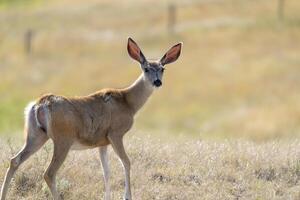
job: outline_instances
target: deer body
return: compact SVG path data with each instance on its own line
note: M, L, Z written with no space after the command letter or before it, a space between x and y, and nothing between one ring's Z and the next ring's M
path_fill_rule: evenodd
M142 74L130 87L123 89L105 89L90 95L82 97L68 98L50 94L44 96L37 100L36 107L37 120L40 121L42 127L46 130L50 129L48 137L54 139L61 136L63 132L63 137L68 137L72 139L75 144L73 150L78 146L80 150L82 147L91 148L108 145L109 144L108 135L113 133L112 137L123 137L131 127L133 123L135 113L142 107L152 93L153 88L145 79ZM45 116L47 112L49 116ZM48 119L48 123L44 120Z
M8 186L15 172L22 163L42 147L49 138L53 141L54 149L52 160L44 175L45 180L52 194L54 200L61 199L56 187L56 174L66 157L70 149L99 148L100 157L103 171L105 186L105 200L110 200L110 186L109 182L110 172L108 164L107 151L107 146L111 145L120 159L124 168L125 176L125 189L124 200L131 200L130 177L130 162L123 145L123 137L133 125L134 116L137 112L145 103L152 93L155 87L160 87L164 65L174 61L180 56L181 44L177 44L168 51L160 61L154 62L148 62L135 42L129 38L127 47L129 55L141 64L143 72L135 82L129 87L122 89L105 89L87 96L70 98L49 94L43 96L26 108L25 115L25 132L27 136L25 144L21 151L17 155L11 159L10 167L7 171L1 190L1 200L5 200L6 194L8 190Z

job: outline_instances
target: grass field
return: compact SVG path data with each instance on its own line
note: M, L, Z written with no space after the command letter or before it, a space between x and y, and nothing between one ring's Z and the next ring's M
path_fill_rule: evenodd
M134 199L147 200L153 199L158 200L181 200L185 199L206 200L234 200L238 199L245 200L295 200L300 198L300 167L299 158L300 152L299 139L292 142L282 141L276 141L259 144L243 140L218 142L195 140L194 141L183 139L181 141L175 140L170 141L153 139L152 136L131 136L125 140L127 148L132 161L132 189ZM64 199L78 200L76 199L88 200L103 199L104 186L99 158L96 150L87 150L89 151L71 152L58 175L58 186ZM8 199L35 199L52 199L42 176L52 154L51 146L47 145L43 150L34 156L19 169L10 188ZM123 172L120 164L113 152L109 151L112 155L110 160L112 169L112 176L111 183L113 192L112 199L121 199L123 194ZM6 142L1 142L0 147L1 156L0 173L0 181L4 176L4 172L9 163L8 158L15 153L17 147Z
M160 199L164 200L201 199L290 200L300 199L300 71L300 2L296 0L286 0L284 20L277 20L277 0L224 0L217 3L192 0L176 1L177 13L175 33L170 35L167 29L167 16L168 1L132 0L119 2L106 0L55 0L51 1L33 0L0 0L0 185L9 164L9 158L17 152L22 144L23 110L27 103L45 93L54 93L67 96L85 95L106 87L126 87L136 79L140 72L139 66L128 57L126 50L127 37L131 36L137 41L148 58L160 58L170 46L179 41L184 43L182 55L177 62L167 67L162 88L156 91L138 115L133 129L126 138L126 144L132 164L133 199ZM96 149L70 154L58 176L59 188L64 199L103 199L103 183L100 165ZM51 199L42 175L52 156L52 145L48 144L21 167L11 185L8 199ZM120 199L123 192L123 172L115 155L111 159L113 175L112 180L113 199ZM28 56L24 51L24 34L29 30L33 30L32 52Z

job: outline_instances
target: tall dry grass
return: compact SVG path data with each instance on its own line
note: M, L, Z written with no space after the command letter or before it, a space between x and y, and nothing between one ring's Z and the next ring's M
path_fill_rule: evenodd
M214 141L208 141L185 139L179 141L175 139L167 140L160 140L150 136L130 136L125 141L128 152L132 162L132 187L134 199L147 200L153 199L168 200L182 199L209 200L239 199L252 200L280 200L295 200L300 198L300 140L286 141L276 141L259 144L242 140ZM97 150L86 150L88 151L71 152L58 175L58 187L64 199L85 200L102 199L104 188L100 163ZM51 199L49 191L42 177L43 172L50 161L52 152L52 147L49 142L38 154L34 156L19 169L10 187L8 199ZM110 163L112 174L111 182L113 194L113 199L122 199L124 183L122 167L110 148ZM15 153L18 148L14 145L2 140L0 146L0 181L3 181L4 173L9 163L9 157Z

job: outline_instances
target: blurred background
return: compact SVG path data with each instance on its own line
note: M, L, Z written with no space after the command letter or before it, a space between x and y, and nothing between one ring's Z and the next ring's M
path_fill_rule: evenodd
M136 40L148 58L160 58L174 44L180 41L184 42L182 55L177 62L168 66L163 81L163 87L155 92L147 104L138 115L133 131L138 130L141 134L145 131L161 136L177 136L181 135L206 139L245 138L257 141L262 141L278 138L295 138L300 137L300 0L195 0L167 1L133 0L121 1L99 0L0 0L0 135L12 137L22 136L23 118L23 110L27 103L45 93L54 93L68 96L85 95L106 87L122 88L131 84L141 73L138 64L130 59L126 49L127 37L130 36Z

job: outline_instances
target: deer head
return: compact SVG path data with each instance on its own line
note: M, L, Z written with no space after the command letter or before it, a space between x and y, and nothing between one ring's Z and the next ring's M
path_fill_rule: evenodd
M130 56L132 58L140 63L143 74L146 79L147 80L155 87L160 87L162 84L162 79L165 68L165 65L173 62L177 60L180 55L181 51L182 43L179 43L170 48L160 60L152 61L148 61L137 44L133 39L129 38L128 39L127 49Z

